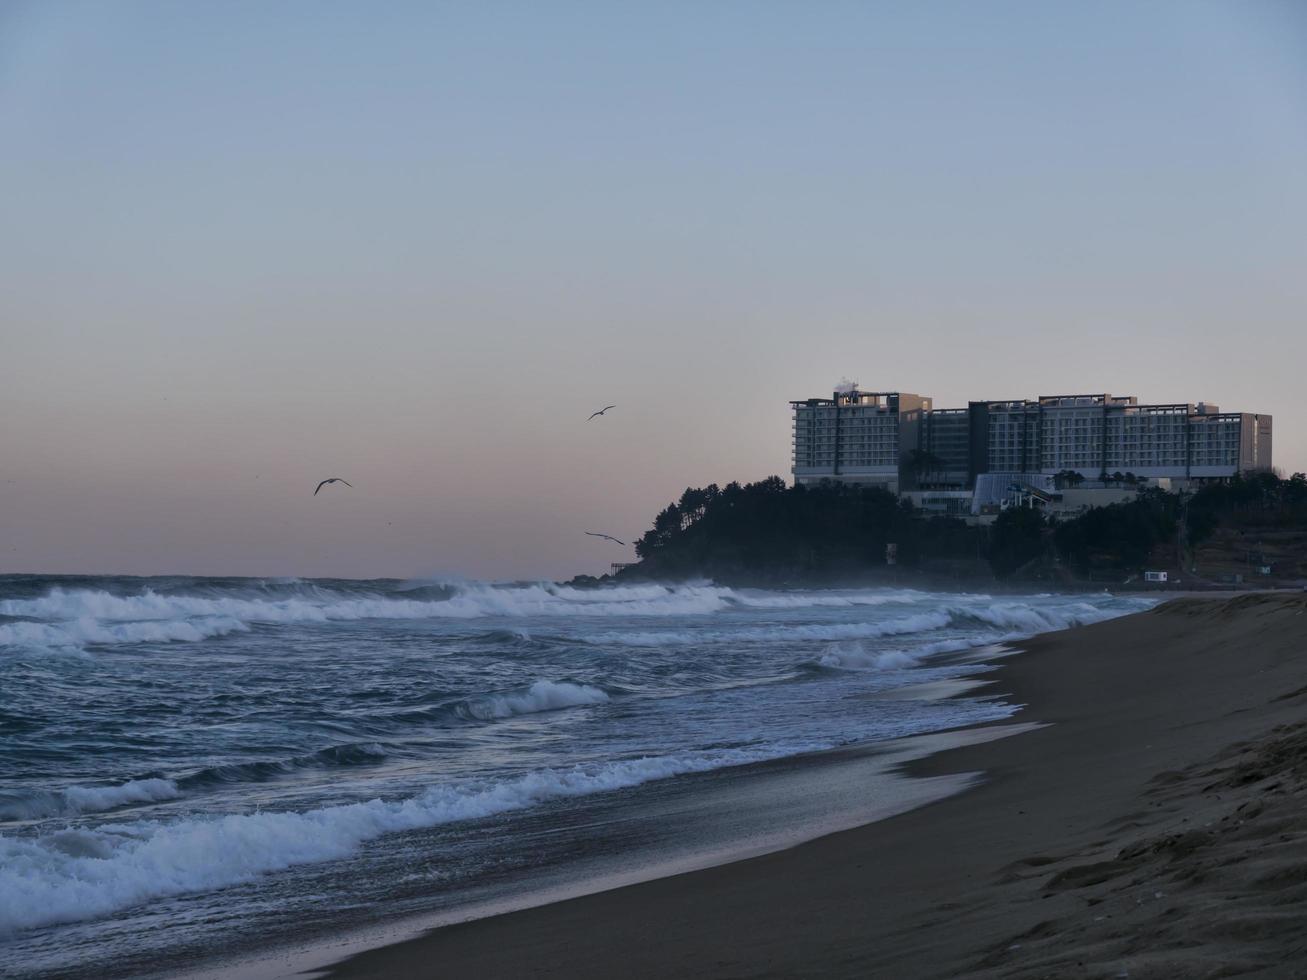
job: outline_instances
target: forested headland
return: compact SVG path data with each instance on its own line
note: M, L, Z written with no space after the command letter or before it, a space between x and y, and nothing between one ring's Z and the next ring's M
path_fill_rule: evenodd
M833 482L792 486L776 475L755 483L690 488L656 515L650 528L634 542L638 562L618 573L619 578L678 579L703 575L720 581L805 582L866 576L913 575L1012 580L1123 582L1156 565L1172 570L1172 578L1192 577L1195 582L1227 581L1241 574L1230 567L1281 579L1307 575L1307 476L1255 473L1184 494L1144 487L1132 501L1091 509L1073 518L1051 519L1038 509L1014 508L1003 511L992 524L976 526L957 518L929 517L888 491Z

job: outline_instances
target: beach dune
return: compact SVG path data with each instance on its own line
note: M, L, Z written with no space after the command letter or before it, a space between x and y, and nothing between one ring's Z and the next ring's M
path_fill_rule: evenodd
M1227 599L1177 599L1149 612L1031 639L996 672L993 689L1028 706L1016 720L1045 723L1039 730L936 755L909 767L915 775L983 771L979 787L905 814L761 857L439 929L409 941L362 952L330 969L332 978L487 976L540 977L1124 977L1307 976L1307 595L1251 594Z

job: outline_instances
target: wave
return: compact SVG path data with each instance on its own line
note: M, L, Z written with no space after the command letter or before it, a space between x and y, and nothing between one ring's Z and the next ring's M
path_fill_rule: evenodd
M929 600L935 598L928 593L912 590L869 590L865 591L817 591L798 593L763 593L751 591L732 592L729 597L735 604L751 608L768 609L795 609L819 607L844 607L877 606L891 604L906 604Z
M152 642L195 642L263 625L386 619L392 620L547 617L624 618L703 616L734 608L789 610L811 607L872 607L920 602L933 596L911 590L874 590L806 593L768 593L693 583L678 585L646 585L586 590L548 584L509 586L461 584L439 599L396 598L374 593L354 594L314 586L281 598L163 594L147 589L135 595L117 595L104 590L55 588L42 597L0 601L0 615L25 619L0 625L0 646L60 648ZM1119 614L1084 602L1038 609L1028 604L975 596L923 613L880 622L775 626L731 633L738 639L799 638L821 639L860 638L933 630L970 621L1032 632L1058 629ZM628 645L663 645L653 632L631 632Z
M695 631L685 630L609 632L588 637L591 643L637 647L696 645L712 642L792 642L798 640L825 641L863 639L934 631L955 624L953 611L945 609L877 622L817 623L793 625L778 623L773 625L732 628L717 627Z
M966 607L947 610L946 626L960 627L977 624L1000 628L971 633L964 637L919 644L908 650L868 650L859 642L833 642L816 662L822 667L850 670L882 670L917 666L926 657L1021 639L1039 633L1091 624L1152 606L1154 599L1131 599L1126 608L1104 608L1080 602L1063 607L1038 609L1021 602L1003 602L984 607ZM860 640L895 634L874 631ZM908 626L907 621L899 621L898 626Z
M927 658L940 654L958 652L997 644L1015 637L1011 634L1003 634L991 632L958 639L942 640L915 646L911 649L868 650L861 641L843 641L830 644L816 661L816 666L842 670L882 670L905 669L920 666Z
M1049 632L1089 625L1152 608L1159 600L1151 598L1132 598L1114 600L1114 605L1097 606L1088 602L1074 602L1061 606L1039 608L1023 603L1001 603L989 608L968 610L959 616L959 626L968 620L1009 630L1002 639L1014 639L1028 637L1038 633Z
M952 618L946 610L935 613L927 613L881 622L825 623L793 625L779 624L760 627L718 628L693 631L685 630L609 632L588 637L594 644L639 647L696 645L712 642L789 642L797 640L829 641L843 639L869 639L884 636L931 631L950 625Z
M128 804L155 802L176 799L182 795L176 783L171 780L159 778L150 778L107 786L71 786L59 791L36 790L29 793L13 792L0 795L0 820L23 820L57 816L73 816L111 810Z
M53 623L22 621L0 625L0 647L63 649L79 649L85 645L106 645L179 641L194 642L250 629L245 622L226 616L213 616L176 620L151 620L107 625L89 617L84 616L67 622Z
M883 670L904 669L920 665L921 654L899 650L869 651L859 643L842 642L834 644L827 648L818 661L821 666L840 669Z
M530 685L524 692L487 695L464 702L465 711L474 718L482 720L493 720L572 707L605 703L610 699L608 693L601 689L589 685L539 680Z
M99 918L155 899L237 885L292 866L345 858L369 841L390 833L421 829L526 809L557 799L593 795L680 776L753 764L836 747L840 736L820 736L762 745L728 747L544 768L509 777L477 779L433 787L417 795L391 800L376 799L296 811L246 813L104 824L97 827L68 828L36 837L0 836L0 934L55 924ZM976 721L1004 718L1016 709L1004 704L975 705ZM921 728L910 722L883 737L910 735Z
M983 643L993 642L1094 623L1147 607L1152 600L1128 600L1133 604L1126 607L1103 608L1086 602L1075 602L1063 606L1039 608L1023 602L1011 601L993 602L987 605L946 605L938 609L887 620L826 623L785 624L724 628L719 625L699 630L637 630L596 634L589 637L591 644L637 647L685 646L716 642L770 642L862 640L930 633L948 629L1000 628L1002 633L989 633Z
M582 590L546 585L501 588L485 585L469 585L456 590L450 597L434 601L325 592L276 599L159 594L149 589L135 595L121 596L102 590L64 590L56 588L41 598L0 600L0 614L50 620L86 618L109 621L163 620L199 616L228 616L247 622L281 623L363 619L476 618L485 616L574 615L599 616L622 615L683 615L724 609L731 590L710 586L649 586L638 589Z
M117 595L104 590L55 588L40 598L0 600L0 615L25 619L0 626L0 646L62 648L91 644L125 644L147 642L198 641L259 625L306 624L373 619L405 620L543 616L574 617L676 616L708 614L728 607L727 591L713 586L654 586L588 592L564 587L538 585L508 588L479 585L464 587L448 597L433 600L345 594L318 589L291 597L265 598L160 594L148 589L134 595Z
M174 779L179 791L219 784L246 782L262 782L303 770L354 766L375 764L389 757L393 750L382 743L366 742L335 745L315 752L286 759L250 761L205 767Z
M397 748L376 742L354 742L331 746L319 751L283 759L248 761L209 766L170 779L152 778L103 787L75 786L56 791L44 790L0 794L0 820L22 820L61 816L73 816L104 811L133 803L156 802L180 798L187 792L221 784L264 782L306 770L373 765L392 756ZM493 693L447 703L432 711L415 713L423 722L439 717L488 722L537 713L607 703L611 696L600 687L563 681L539 680L517 691Z
M556 798L590 795L681 775L747 764L827 747L825 741L699 752L680 756L658 756L539 770L508 779L435 787L417 796L391 801L373 800L296 812L258 812L164 822L146 821L64 830L37 838L0 837L0 933L101 917L153 899L239 884L295 865L347 857L366 841L397 831L414 830L528 808Z

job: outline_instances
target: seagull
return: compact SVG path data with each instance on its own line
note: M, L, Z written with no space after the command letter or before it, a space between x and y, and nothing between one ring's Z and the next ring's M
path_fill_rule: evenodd
M603 415L610 409L616 407L615 405L609 405L598 411L592 414L587 420L588 421L592 420L594 417Z
M619 544L625 546L626 543L610 535L594 532L584 532L586 535L599 537Z
M347 486L353 487L348 482L341 478L329 478L320 482L314 492L314 496L326 485L338 482L343 483Z

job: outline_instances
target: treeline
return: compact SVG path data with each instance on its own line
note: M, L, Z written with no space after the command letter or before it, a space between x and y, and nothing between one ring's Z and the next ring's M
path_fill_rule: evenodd
M1269 471L1237 476L1226 483L1207 484L1194 493L1171 493L1155 488L1143 489L1135 500L1088 511L1076 519L1047 525L1057 557L1082 573L1097 567L1138 571L1156 546L1174 542L1193 547L1205 542L1219 527L1252 528L1307 528L1307 475L1298 472L1286 480Z
M886 544L895 544L899 563L915 564L924 557L977 556L977 536L960 520L920 521L910 506L885 490L830 482L812 486L789 486L778 476L755 483L691 488L656 516L652 528L634 543L641 573L659 575L744 575L767 572L834 573L886 566Z
M1307 474L1297 473L1286 479L1269 472L1260 472L1236 478L1227 483L1207 485L1187 500L1187 529L1192 541L1201 542L1223 523L1248 528L1299 528L1307 526Z
M924 517L888 491L833 482L791 486L775 475L758 483L690 488L656 516L652 527L634 543L640 562L629 574L661 577L699 575L722 577L833 575L886 568L886 545L894 545L898 565L916 567L937 563L967 563L1000 577L1048 577L1056 567L1082 574L1098 569L1139 570L1155 547L1184 537L1191 546L1200 543L1221 525L1307 527L1307 477L1300 473L1284 480L1271 473L1258 473L1182 495L1147 487L1132 501L1090 510L1076 518L1050 522L1040 511L1022 508L1005 510L990 527L974 527L954 518Z

